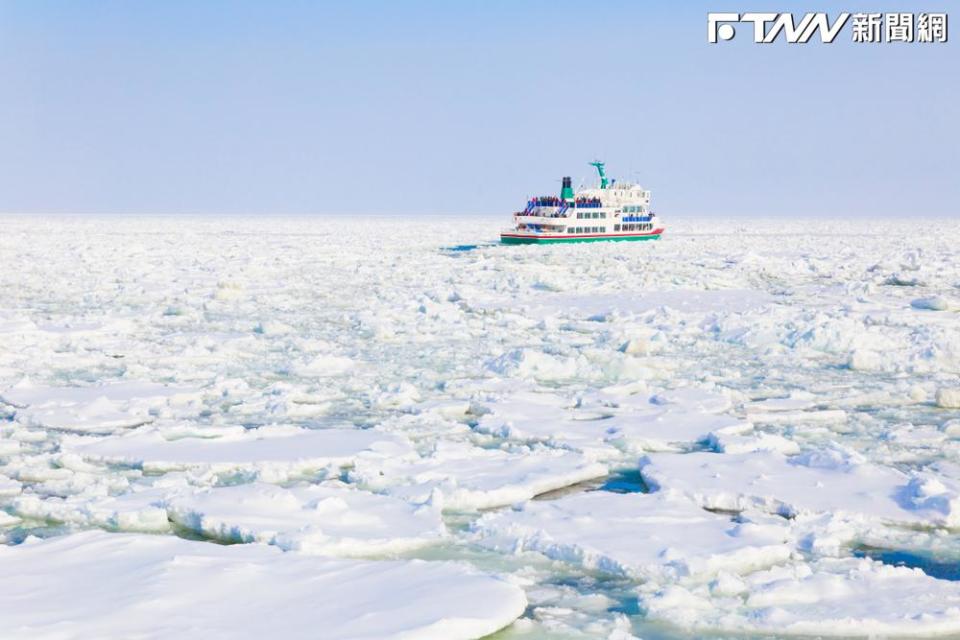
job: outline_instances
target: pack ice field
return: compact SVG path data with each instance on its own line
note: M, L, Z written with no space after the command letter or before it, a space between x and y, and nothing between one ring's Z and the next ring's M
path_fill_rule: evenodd
M960 223L931 220L907 235L900 220L677 221L658 243L499 245L500 218L5 218L0 237L0 541L0 617L5 638L157 637L398 638L656 638L886 635L915 637L960 633Z

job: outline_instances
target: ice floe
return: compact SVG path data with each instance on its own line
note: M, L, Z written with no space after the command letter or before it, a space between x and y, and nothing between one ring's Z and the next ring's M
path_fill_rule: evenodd
M117 496L93 496L85 494L62 497L38 495L34 493L21 495L12 501L10 509L19 517L73 525L85 528L96 527L114 531L153 532L166 532L170 530L167 511L164 505L168 490L161 489L127 493Z
M23 381L0 392L0 400L16 408L15 418L25 425L79 432L101 433L148 424L163 414L171 416L185 408L199 403L201 392L194 389L141 382L122 382L81 387L50 387Z
M722 571L749 571L779 563L789 558L792 550L792 533L786 520L755 522L745 519L736 522L729 516L709 512L687 499L664 494L616 493L593 491L549 501L530 502L517 509L484 515L474 526L481 544L503 551L533 551L589 569L648 579L706 578Z
M960 409L960 388L941 388L937 390L936 397L936 402L939 407L953 409Z
M5 584L0 590L0 615L7 638L122 637L239 637L330 638L463 639L483 637L507 625L522 614L527 603L521 588L456 564L416 561L362 561L289 555L265 545L218 545L158 535L87 532L42 541L32 540L18 546L0 546L0 561L4 568Z
M707 440L715 434L742 434L753 429L750 423L722 413L730 407L730 400L724 396L686 389L652 395L630 393L629 389L608 388L599 393L568 400L554 394L523 392L510 395L484 405L485 411L475 427L478 431L525 443L548 443L584 452L597 457L616 457L614 452L633 454L645 451L676 451Z
M917 526L960 527L960 503L955 485L932 484L919 475L909 475L892 468L866 461L861 456L833 450L810 451L791 457L776 451L762 450L748 453L722 454L697 452L683 455L653 454L641 462L641 475L651 487L685 495L707 508L739 511L748 508L757 508L784 515L826 513L856 515L886 523Z
M257 474L261 478L276 480L307 473L331 473L367 457L400 461L411 458L415 455L411 446L404 438L371 430L349 429L306 429L279 427L262 427L258 429L229 428L192 430L156 429L150 427L122 435L103 438L76 438L65 440L63 448L89 460L134 466L149 472L195 469L217 472L243 471Z
M862 637L947 635L960 632L960 583L931 578L918 569L890 566L868 559L825 559L812 563L786 564L742 577L726 574L707 584L641 588L640 604L647 616L696 631L748 632L783 635Z
M324 555L355 557L398 553L440 541L446 537L446 530L440 516L440 509L431 505L416 506L400 499L352 489L339 483L323 485L303 485L286 488L262 483L252 483L180 494L167 501L170 518L179 525L209 537L226 542L265 542L285 549Z
M391 460L358 460L349 476L365 487L420 504L429 501L451 511L485 509L525 501L537 495L606 475L608 470L605 465L594 462L577 453L542 448L512 452L496 449L485 449L465 443L439 442L428 456L414 462Z

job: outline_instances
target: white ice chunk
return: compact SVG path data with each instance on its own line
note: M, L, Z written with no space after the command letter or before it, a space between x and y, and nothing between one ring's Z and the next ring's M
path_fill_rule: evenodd
M911 306L916 309L939 311L945 311L953 309L956 305L952 301L942 296L932 296L928 297L915 299L911 302Z
M166 536L96 532L87 532L14 546L0 546L0 558L5 578L0 589L0 611L5 639L175 637L234 638L303 638L441 640L480 638L508 625L524 611L527 602L522 590L497 578L452 563L413 561L362 561L289 555L266 545L218 545Z
M163 505L165 490L148 490L141 492L124 494L120 496L90 497L83 494L65 497L44 497L33 494L25 494L16 498L11 505L12 511L22 517L87 527L101 527L109 530L143 532L165 532L170 530L167 512Z
M430 456L413 463L390 460L359 460L351 475L366 487L418 503L429 500L453 511L482 509L518 503L540 494L606 475L608 470L605 465L591 461L578 453L544 449L513 453L502 450L485 449L467 444L440 442Z
M748 409L747 419L754 423L775 425L814 424L844 423L847 418L847 413L843 410L836 409L834 410L806 411L790 411L760 412Z
M314 357L294 367L295 372L302 376L309 377L321 377L336 376L345 373L355 366L355 362L349 358L342 356L323 354Z
M544 318L555 315L569 315L592 318L603 318L612 314L638 314L666 307L686 313L740 312L759 307L771 301L771 297L762 291L743 289L713 290L686 290L652 291L648 290L628 293L604 294L600 293L582 294L552 293L538 296L531 301L513 305L489 301L478 301L474 305L483 308L496 308L502 306L510 306L521 309L528 315L535 318Z
M609 456L610 447L631 454L646 451L677 450L708 439L714 433L743 433L751 430L753 425L721 413L730 408L730 401L725 396L696 389L682 389L652 396L621 394L613 390L578 400L567 400L554 394L527 392L516 393L484 406L487 411L480 419L476 427L478 431L526 443L542 442L561 446L598 456Z
M237 428L209 429L210 437L205 437L203 429L183 433L171 430L147 428L126 434L98 439L82 438L65 439L63 447L90 460L142 467L146 471L162 471L195 469L219 472L242 470L254 472L268 479L279 479L300 473L339 469L365 457L405 460L415 455L409 442L404 438L371 430L349 429L327 429L315 430L279 427L249 429Z
M528 502L520 510L495 512L484 516L473 526L482 544L503 551L530 550L589 569L647 579L701 578L714 575L719 571L748 571L782 562L791 555L791 534L788 522L733 522L730 517L709 512L684 498L662 494L620 494L601 491L594 491L553 500Z
M960 507L953 498L957 491L945 489L939 500L917 499L915 480L900 471L827 449L790 457L776 452L766 451L738 454L695 453L681 455L653 454L641 462L641 475L651 487L682 493L707 508L737 510L754 507L785 515L820 513L842 513L861 516L887 523L934 526L960 526Z
M22 487L20 482L0 474L0 497L5 497L14 496L20 494Z
M749 403L746 407L747 412L764 413L784 411L799 411L811 408L816 405L816 396L808 392L793 392L789 397L779 398L770 398L763 400Z
M956 409L960 409L960 388L950 388L944 387L937 390L936 397L937 405L942 408Z
M258 483L204 490L175 497L170 500L168 508L172 520L185 527L225 542L261 542L274 544L285 550L297 550L321 555L356 556L397 553L436 542L447 535L438 508L414 505L400 499L351 489L343 485L306 485L287 488Z
M758 451L776 451L786 454L796 454L800 452L799 446L796 442L774 434L760 433L745 435L725 433L721 432L710 436L709 441L711 448L720 453L744 453Z
M27 425L80 432L101 433L138 426L152 422L157 414L170 407L199 400L200 392L194 389L175 387L146 382L121 382L82 387L52 387L35 385L26 380L1 392L0 400L17 407L16 419Z
M785 635L864 637L909 637L960 633L960 583L931 578L919 570L885 565L870 559L821 559L811 564L791 564L755 573L725 584L721 579L710 585L674 585L663 588L641 588L640 605L649 619L665 621L692 631L742 632Z

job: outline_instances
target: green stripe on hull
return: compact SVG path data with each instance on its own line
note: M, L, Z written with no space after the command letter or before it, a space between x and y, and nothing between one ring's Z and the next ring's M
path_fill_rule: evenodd
M565 243L599 242L606 241L634 241L655 240L660 238L660 234L652 235L628 236L598 237L582 237L560 238L517 237L511 237L501 236L501 242L504 244L542 244Z

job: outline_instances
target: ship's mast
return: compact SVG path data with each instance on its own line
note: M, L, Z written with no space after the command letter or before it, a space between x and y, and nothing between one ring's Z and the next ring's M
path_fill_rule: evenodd
M605 190L608 185L608 181L605 175L604 166L605 168L605 163L600 161L595 161L588 164L597 168L601 181L600 188Z

